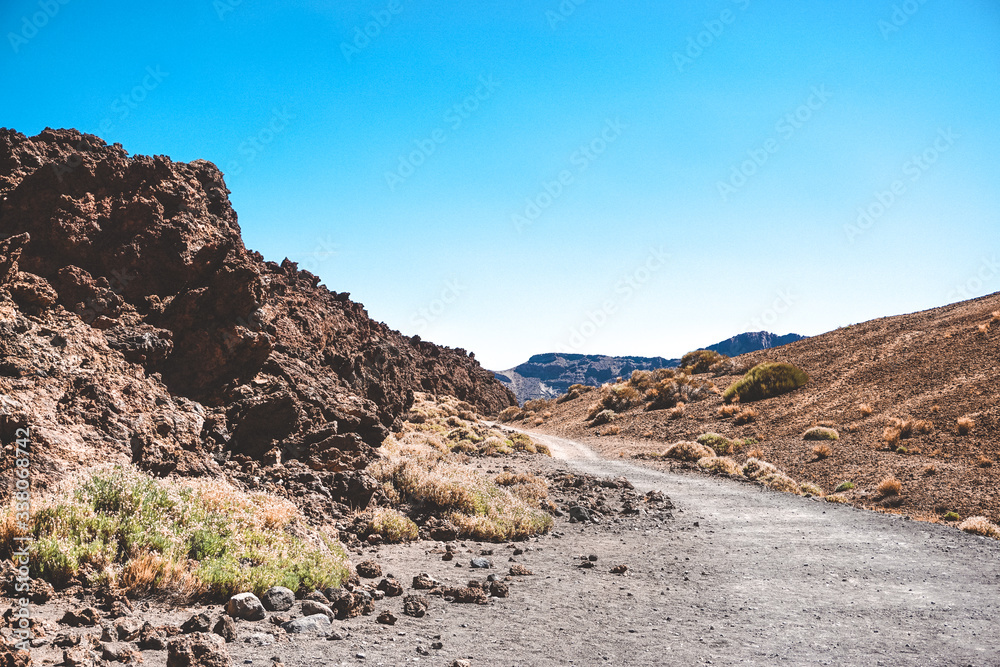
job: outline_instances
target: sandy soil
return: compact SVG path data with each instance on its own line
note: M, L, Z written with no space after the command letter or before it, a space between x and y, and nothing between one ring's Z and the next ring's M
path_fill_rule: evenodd
M379 601L377 611L388 608L399 618L394 626L379 625L373 615L333 623L338 639L298 637L261 648L245 641L248 634L274 630L268 621L238 623L240 638L230 646L234 664L270 665L276 657L287 667L357 664L393 665L410 664L449 665L456 659L470 659L472 665L968 665L1000 665L1000 647L996 642L996 619L1000 614L1000 542L966 534L950 528L764 490L755 486L697 474L658 471L622 461L604 460L579 442L532 433L552 448L555 458L542 464L551 474L567 469L596 475L627 476L639 491L659 490L669 495L677 509L628 517L610 517L599 523L570 523L566 515L557 519L554 534L515 544L455 543L455 560L443 561L444 544L427 542L365 550L364 557L373 557L408 588L413 576L423 572L451 586L507 572L511 559L530 568L534 576L511 577L509 598L492 600L488 605L454 604L433 597L427 616L418 620L401 614L401 597ZM196 610L153 609L142 613L156 622L182 622ZM471 570L469 560L492 549L493 570ZM145 665L165 666L165 651L145 651ZM596 556L595 568L580 569L580 556ZM46 616L55 617L65 602L43 606ZM629 565L625 576L608 572L619 562ZM55 653L36 648L38 663Z

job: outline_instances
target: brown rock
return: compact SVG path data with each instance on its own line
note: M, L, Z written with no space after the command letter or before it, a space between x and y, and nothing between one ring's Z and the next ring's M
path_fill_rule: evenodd
M420 618L426 615L429 605L429 601L427 597L419 595L408 595L403 600L403 613L416 618Z
M227 615L223 614L218 619L212 629L212 632L222 637L227 643L231 643L237 639L237 631L234 620Z
M533 572L525 566L521 564L513 564L509 569L509 574L513 576L532 576Z
M441 592L445 599L458 603L466 603L486 604L488 601L487 593L482 588L462 587L444 587Z
M231 667L230 657L224 641L221 637L213 634L200 633L188 634L171 640L168 645L167 667Z
M412 588L419 590L431 590L441 585L424 572L413 577L412 584Z
M101 617L99 612L91 606L86 608L81 608L66 611L59 621L59 623L73 627L92 627L97 625L100 621Z
M377 578L382 576L382 569L374 560L366 560L357 564L356 569L358 576L365 578Z
M386 609L381 612L378 616L376 620L379 623L387 625L394 625L398 618L394 616L390 610Z
M393 597L402 595L404 591L403 585L397 580L391 577L382 579L378 584L377 589L384 592L386 596Z

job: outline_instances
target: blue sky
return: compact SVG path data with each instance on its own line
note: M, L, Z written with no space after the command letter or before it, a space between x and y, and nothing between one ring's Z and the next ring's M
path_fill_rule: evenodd
M695 3L573 1L487 2L191 0L163 3L10 0L0 10L0 67L5 85L0 124L31 135L46 127L76 127L136 153L213 161L225 172L247 245L277 262L287 256L367 306L370 315L405 333L474 351L485 366L501 370L545 351L674 356L750 329L817 334L852 322L928 308L1000 290L1000 5L995 0L813 3L718 0Z

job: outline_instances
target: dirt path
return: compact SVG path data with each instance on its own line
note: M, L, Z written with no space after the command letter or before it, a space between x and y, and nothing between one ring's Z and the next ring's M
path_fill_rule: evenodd
M678 508L677 524L698 529L668 535L637 535L632 545L637 558L647 550L680 549L691 560L688 581L677 582L668 597L672 624L661 636L672 657L663 654L661 664L681 664L688 660L710 660L715 664L771 664L1000 665L1000 647L996 640L997 620L1000 616L1000 543L949 528L764 490L745 484L702 475L670 474L623 462L602 459L581 443L532 432L532 437L546 443L557 457L586 473L627 477L642 491L658 489L668 494ZM657 618L636 608L635 624Z

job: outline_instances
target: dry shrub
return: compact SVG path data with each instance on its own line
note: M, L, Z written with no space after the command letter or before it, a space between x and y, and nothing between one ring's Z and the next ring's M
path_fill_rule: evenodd
M742 474L749 479L755 480L765 475L771 474L779 472L777 468L772 464L755 457L750 457L745 463L742 469ZM750 453L756 453L756 449L755 451Z
M991 321L994 322L1000 322L1000 311L993 311L991 314Z
M986 322L978 325L977 326L978 331L982 334L987 334L990 330L991 326L990 322Z
M675 407L670 409L667 413L668 419L678 419L682 418L685 414L686 409L684 403L678 403Z
M495 483L499 486L507 488L516 496L528 502L536 503L548 497L548 485L545 480L532 474L503 472L495 478Z
M828 502L845 504L849 504L850 502L848 498L842 495L836 494L827 495L824 499Z
M902 485L900 481L891 475L884 478L879 484L877 488L878 493L883 497L887 497L899 495L902 489Z
M614 420L615 414L612 410L605 409L597 411L590 419L592 419L592 426L598 426L609 423Z
M986 468L992 467L994 462L989 458L983 455L979 455L976 460L977 467Z
M831 447L825 443L813 447L812 452L816 459L820 460L828 458L832 455L833 452Z
M536 417L533 421L533 426L539 426L544 424L546 420L542 417Z
M740 467L733 459L726 457L711 456L702 458L697 461L698 466L704 469L730 476L742 476L742 472Z
M800 494L800 485L793 479L781 471L765 475L758 478L758 481L762 482L767 487L780 492Z
M742 408L738 403L733 403L721 406L718 410L719 416L723 418L728 418L733 416L739 413Z
M809 495L819 497L823 497L823 492L821 488L817 485L809 482L805 482L800 485L800 490L801 494L805 495Z
M754 458L757 459L763 459L764 455L763 451L759 448L755 448L748 451L747 454L748 459Z
M734 443L725 437L715 433L710 432L699 436L697 440L698 443L712 448L717 455L723 456L731 454L736 448Z
M618 435L620 432L620 427L614 424L607 427L600 431L600 436Z
M894 427L888 426L883 430L883 440L890 446L895 446L899 442L900 436L900 431Z
M554 401L550 399L535 399L526 401L523 409L535 412L543 412L550 408L554 405Z
M960 435L968 435L975 426L975 421L967 416L964 416L957 419L957 430Z
M993 538L1000 539L1000 527L993 523L983 516L974 516L966 519L959 524L958 528L966 532Z
M937 467L933 464L929 464L923 469L922 474L926 476L931 476L937 473Z
M645 410L655 410L672 408L682 403L689 403L699 401L707 398L715 387L710 381L703 381L695 379L684 373L676 373L671 377L658 380L644 392L643 400L647 403Z
M825 426L816 426L805 431L802 438L807 441L823 441L821 440L835 441L839 440L839 435L836 430Z
M374 509L365 516L365 524L361 537L365 540L369 535L376 534L380 535L385 542L398 543L418 539L418 528L413 521L393 508L379 507Z
M909 438L914 435L925 434L932 432L934 427L932 422L928 420L921 420L897 418L891 418L887 427L883 430L883 439L890 445L895 445L901 439Z
M695 462L702 458L715 456L715 452L709 447L690 441L681 441L673 444L664 451L663 456L667 458L671 458L691 462Z
M868 403L864 403L859 406L859 411L862 417L866 417L870 416L873 412L873 408Z
M682 358L680 364L681 368L686 372L690 374L700 374L708 372L713 366L729 358L715 351L702 349L686 353Z
M497 419L501 422L507 422L514 421L522 417L523 411L518 406L510 406L500 412ZM412 414L408 416L408 420L413 421L413 416Z
M737 413L734 418L734 424L739 425L750 423L756 420L758 416L758 413L756 409L751 407L745 407Z

